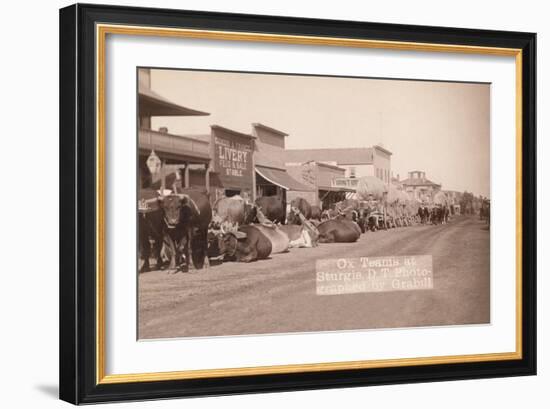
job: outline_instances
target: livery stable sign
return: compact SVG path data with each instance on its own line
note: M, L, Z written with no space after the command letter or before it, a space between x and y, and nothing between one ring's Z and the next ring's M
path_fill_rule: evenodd
M220 180L225 188L251 189L253 182L253 163L252 159L253 151L253 137L248 135L217 126L212 126L212 154L214 171L218 174Z

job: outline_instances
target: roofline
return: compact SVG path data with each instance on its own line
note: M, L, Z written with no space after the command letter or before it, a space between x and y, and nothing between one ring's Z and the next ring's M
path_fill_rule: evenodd
M267 165L260 163L256 162L255 165L257 167L265 168L271 170L282 171L286 172L287 171L286 167L276 167L272 165L271 164Z
M289 134L271 127L265 125L261 123L252 123L252 125L254 128L259 127L257 128L262 128L277 134L285 137L288 136L289 136Z
M339 167L341 165L347 166L354 165L374 165L374 162L372 161L365 161L361 162L351 161L346 161L344 162L337 162Z
M294 151L296 152L327 151L336 151L340 150L341 151L353 149L371 150L375 147L371 146L372 147L362 147L340 148L309 148L289 149L285 149L285 151L290 152ZM360 162L356 161L342 161L344 162L333 161L338 163L338 166L343 165L373 165L375 161L371 160L365 160ZM319 163L321 162L314 159L313 160ZM391 151L390 154L391 156Z
M195 133L189 134L185 133L187 134L179 134L176 136L183 136L191 138L209 137L212 135L208 133Z
M242 133L216 124L212 124L214 125L210 125L211 129L214 130L220 130L237 136L246 137L252 139L256 139L256 136L249 134Z
M304 162L296 161L285 162L285 166L301 166L312 163L316 164L316 165L334 169L339 170L345 171L347 169L337 166L338 165L333 165L325 162L313 160L309 160Z
M139 98L142 98L152 100L164 105L171 106L186 112L178 115L151 115L154 116L207 116L211 115L210 113L186 107L177 103L173 102L159 94L149 89L149 93L143 91L138 91Z
M428 183L408 183L404 181L401 181L401 185L402 184L405 186L439 186L441 187L443 185L434 182L428 181Z
M355 147L335 148L302 148L286 149L289 151L306 151L333 150L341 150L360 149L371 149L374 147L370 146L372 147Z
M373 145L373 148L381 151L391 156L392 154L392 152L383 147L379 145Z
M172 134L175 136L184 138L199 142L201 143L210 144L211 138L211 134Z
M345 171L346 169L336 165L332 165L327 163L318 161L314 161L317 165L322 166L333 169Z

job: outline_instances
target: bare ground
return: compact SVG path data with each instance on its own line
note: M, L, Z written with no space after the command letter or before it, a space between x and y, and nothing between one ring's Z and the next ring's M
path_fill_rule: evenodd
M363 234L358 242L347 244L324 244L312 249L292 249L290 253L273 255L270 259L249 263L226 263L203 270L171 275L162 270L139 275L138 323L139 339L296 332L488 323L490 319L489 231L484 223L472 217L460 216L447 225L409 227ZM420 290L323 296L316 295L315 262L318 258L408 255L433 255L434 289Z

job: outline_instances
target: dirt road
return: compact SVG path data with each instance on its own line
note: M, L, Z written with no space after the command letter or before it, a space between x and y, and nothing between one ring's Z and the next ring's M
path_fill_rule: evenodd
M250 263L227 263L205 270L169 275L162 270L139 275L139 338L155 338L296 332L376 328L484 323L490 320L489 232L485 224L473 217L460 216L447 225L429 226L415 226L363 234L358 242L347 244L323 244L313 249L292 249L290 253L273 255L271 259ZM347 294L324 296L316 295L315 261L320 258L379 256L395 256L400 255L433 255L433 289L374 293Z

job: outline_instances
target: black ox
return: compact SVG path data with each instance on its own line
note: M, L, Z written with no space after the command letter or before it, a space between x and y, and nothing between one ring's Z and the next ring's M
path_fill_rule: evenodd
M169 270L176 272L180 270L185 271L189 270L191 260L196 269L203 269L207 255L207 237L208 227L212 219L212 211L209 201L208 195L200 191L184 189L179 193L158 197L159 210L146 214L140 226L140 250L145 261L142 271L146 271L150 268L148 258L149 238L153 238L155 244L152 255L158 259L157 266L162 268L160 243L164 243L164 252L169 260Z
M140 271L143 272L151 271L150 261L151 255L156 261L156 268L161 270L162 266L161 252L163 241L163 214L158 205L156 198L154 201L156 207L152 209L150 208L139 212L138 217L139 256L144 261Z

